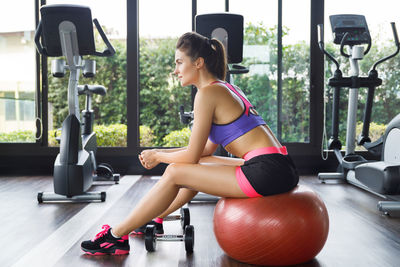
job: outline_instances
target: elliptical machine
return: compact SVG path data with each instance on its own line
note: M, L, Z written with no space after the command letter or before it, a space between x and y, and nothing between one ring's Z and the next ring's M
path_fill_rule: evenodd
M48 5L41 8L41 18L35 34L35 41L37 49L40 54L52 57L64 56L66 60L60 59L52 60L52 72L54 77L64 77L66 69L70 70L68 89L68 102L69 114L63 122L60 143L60 151L54 163L54 193L39 192L37 197L39 203L46 201L105 201L106 192L86 192L95 180L101 180L99 176L118 183L120 174L114 174L110 165L104 163L97 166L95 156L97 148L96 137L93 131L93 110L91 110L91 100L92 94L106 95L106 87L99 85L91 85L77 86L81 69L85 77L93 77L95 73L95 60L82 60L82 56L89 55L108 57L116 54L97 20L92 20L107 47L102 53L95 50L91 12L89 7L74 5ZM86 109L82 111L83 124L81 126L78 97L82 94L86 95Z
M341 55L350 59L351 77L343 77L337 60L325 50L323 36L323 24L318 25L319 29L319 46L322 52L335 63L336 69L333 77L329 79L328 85L334 87L333 96L332 121L332 135L328 143L328 149L333 150L339 163L338 173L319 173L318 178L323 181L331 179L342 179L390 201L380 201L377 208L386 214L395 217L400 216L400 114L395 117L388 125L382 138L373 143L368 136L375 88L383 83L378 77L377 66L381 63L397 55L400 50L400 45L395 24L391 23L394 38L397 49L394 53L377 61L369 72L368 77L360 77L358 62L369 52L371 45L371 39L365 18L361 15L332 15L330 19L335 44L339 44ZM355 154L356 126L358 91L360 87L368 87L368 92L364 115L363 130L357 140L357 145L362 145L370 152L375 155L381 155L381 160L376 162L368 161L360 155ZM349 87L349 92L346 139L346 149L344 157L341 153L342 144L338 138L339 131L339 109L340 89ZM344 46L348 46L348 55L344 50ZM368 44L364 52L363 44Z

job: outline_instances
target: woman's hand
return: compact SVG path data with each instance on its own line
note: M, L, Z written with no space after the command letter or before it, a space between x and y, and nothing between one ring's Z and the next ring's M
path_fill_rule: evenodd
M146 150L142 151L139 155L139 159L143 167L147 169L151 169L158 165L160 162L157 158L157 150L155 149L151 150Z

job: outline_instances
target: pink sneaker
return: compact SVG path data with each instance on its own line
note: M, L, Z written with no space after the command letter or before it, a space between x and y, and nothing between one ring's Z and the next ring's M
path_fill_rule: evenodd
M127 235L117 238L113 237L111 233L111 227L108 225L103 225L102 228L104 230L98 233L93 240L89 240L81 242L81 248L86 254L93 255L120 255L129 254L130 249L129 242L129 236Z

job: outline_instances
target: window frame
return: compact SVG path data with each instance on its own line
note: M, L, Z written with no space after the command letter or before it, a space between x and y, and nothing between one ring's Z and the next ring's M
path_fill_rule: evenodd
M139 138L139 51L138 9L139 0L127 0L127 51L127 147L98 147L98 156L101 160L106 159L112 165L117 165L116 169L124 169L125 173L137 174L144 173L144 169L140 167L137 155L145 147L140 147ZM306 143L284 143L287 147L299 168L313 169L312 165L321 164L321 149L323 122L323 118L324 58L318 47L317 40L317 24L324 23L324 1L316 0L308 0L311 2L310 35L310 123L309 131L310 141ZM33 169L39 172L49 172L53 167L54 158L59 151L59 147L49 147L46 133L35 143L0 143L0 164L0 168L8 172L14 172L13 167L21 165L22 159L29 159L29 164L19 167L17 171L22 172ZM37 89L35 95L37 103L36 110L37 116L42 118L43 132L48 133L47 84L47 69L46 58L36 54ZM36 25L38 24L40 6L45 4L46 0L35 0L35 15ZM194 29L194 19L197 12L197 0L192 0L192 29ZM282 4L282 0L276 0L279 4L278 24L282 27ZM229 0L225 0L225 10L229 12ZM304 156L311 157L316 160L302 160ZM282 52L278 53L279 57L278 62L282 60ZM42 128L38 120L36 124L38 129ZM280 28L280 39L282 38L282 32ZM194 97L194 90L192 90L192 100ZM282 50L282 40L280 40L281 45Z

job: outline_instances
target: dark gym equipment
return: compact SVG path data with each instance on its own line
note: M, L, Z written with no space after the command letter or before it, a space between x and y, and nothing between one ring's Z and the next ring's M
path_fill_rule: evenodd
M44 56L55 57L65 57L65 61L61 59L52 61L52 72L55 77L64 77L67 68L70 72L68 88L68 102L69 114L63 123L60 144L60 152L57 156L54 166L54 194L39 192L38 197L39 204L45 201L105 201L106 192L87 192L96 176L104 176L110 180L119 181L119 174L114 174L110 165L106 164L96 165L95 155L97 147L95 135L92 130L93 122L93 112L91 108L91 94L105 95L106 89L100 85L93 85L77 86L81 70L86 77L93 77L95 72L95 60L82 60L82 56L86 55L108 57L116 53L96 19L92 22L91 11L89 7L77 5L47 5L40 8L41 18L35 34L35 41L38 52ZM94 23L107 48L102 52L97 52L95 48L93 28ZM86 94L86 110L82 111L83 128L81 123L78 98L79 94ZM97 168L97 175L95 173Z
M235 14L227 13L215 13L213 14L207 14L197 15L195 21L195 28L196 32L206 37L210 38L215 38L219 40L223 43L227 53L228 63L238 63L242 62L243 50L243 16Z
M145 234L145 244L146 250L150 252L154 252L156 249L156 245L157 241L166 241L170 242L183 241L185 242L185 249L187 253L191 253L193 252L194 242L194 227L191 225L187 225L184 229L184 234L182 235L164 235L156 236L155 230L155 226L153 225L149 225L146 227Z
M369 51L371 46L371 39L365 18L361 15L335 15L330 17L335 44L340 44L340 51L342 56L349 58L351 70L351 77L343 77L337 60L325 50L323 36L323 25L319 25L319 47L326 56L336 64L336 70L333 77L329 79L328 85L334 88L333 97L332 120L332 135L328 144L328 149L333 150L339 163L338 173L319 173L318 178L323 181L331 179L342 179L390 201L382 201L378 203L378 210L395 217L400 216L400 114L395 117L388 125L382 138L372 144L368 135L375 88L383 83L378 77L377 66L381 63L397 55L400 50L400 45L395 24L391 23L395 44L397 48L394 53L377 61L370 70L367 77L360 77L358 63ZM358 102L358 90L362 87L368 87L367 101L365 106L363 127L361 135L357 138L357 144L362 145L370 152L375 155L381 155L381 161L368 161L360 155L355 154L357 106ZM341 153L342 144L338 138L339 130L339 110L340 90L344 88L349 88L349 94L346 139L346 149L344 157ZM348 46L348 53L344 51L344 46ZM367 45L365 52L363 45Z
M181 222L182 229L186 229L184 228L188 225L190 225L190 213L189 208L181 208L180 211L180 215L171 215L167 216L162 220L167 221L171 221L180 220Z
M211 39L214 38L222 42L225 48L227 54L228 64L232 64L230 69L228 65L228 71L226 79L227 82L231 82L231 74L240 74L247 73L250 71L243 66L236 64L242 62L243 56L243 16L241 15L229 13L214 13L208 14L197 15L195 19L195 28L196 32Z
M78 85L78 95L86 95L85 108L82 112L82 139L83 149L89 152L91 156L92 161L94 170L95 170L93 178L94 181L113 181L117 184L118 182L119 184L120 174L115 173L111 165L106 163L101 163L97 165L96 162L97 144L96 135L93 131L94 112L91 107L92 99L92 94L97 94L103 96L106 94L106 87L99 85ZM95 71L94 69L89 72L83 73L84 76L89 77L94 77ZM94 62L92 59L90 62Z

